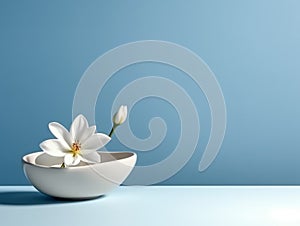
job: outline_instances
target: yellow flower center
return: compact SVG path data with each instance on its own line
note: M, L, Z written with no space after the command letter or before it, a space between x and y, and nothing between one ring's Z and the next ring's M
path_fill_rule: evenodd
M78 154L80 153L80 149L81 147L80 143L76 142L75 141L72 145L72 147L71 152L72 152L74 157Z

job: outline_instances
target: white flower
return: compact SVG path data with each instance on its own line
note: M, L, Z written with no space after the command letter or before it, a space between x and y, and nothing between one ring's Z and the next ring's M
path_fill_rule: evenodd
M100 133L96 133L96 126L89 127L88 123L86 119L83 115L78 115L74 120L70 128L70 132L63 126L57 122L53 122L49 123L49 128L52 133L57 139L50 139L45 141L40 144L40 148L49 155L59 157L64 157L64 165L68 166L72 166L77 165L82 161L89 163L101 162L100 156L97 152L97 150L105 145L109 142L111 138L104 134Z
M121 105L118 111L117 111L113 117L113 123L117 126L121 124L126 120L127 116L127 106Z

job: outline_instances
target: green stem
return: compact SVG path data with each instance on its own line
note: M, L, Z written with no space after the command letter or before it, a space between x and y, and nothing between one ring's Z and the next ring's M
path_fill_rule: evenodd
M61 168L65 168L65 163L63 162L60 167Z
M113 135L115 128L115 126L113 126L109 134L109 138L110 137Z

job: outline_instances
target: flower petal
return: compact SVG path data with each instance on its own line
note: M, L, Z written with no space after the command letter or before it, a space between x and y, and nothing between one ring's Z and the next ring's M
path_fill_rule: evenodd
M80 141L80 143L84 143L88 138L94 134L96 130L96 126L92 126L88 128L87 128L82 135Z
M75 155L75 156L71 153L67 153L69 154L66 154L64 158L64 162L66 166L74 166L79 164L81 159L82 158L78 155Z
M86 155L80 157L82 158L81 160L88 163L94 163L101 162L101 158L99 153L95 151L93 152L92 152Z
M80 141L81 139L81 138L85 132L85 131L88 127L88 123L86 119L83 115L79 114L74 120L71 126L70 131L72 137L74 141Z
M105 134L99 133L98 133L91 136L82 144L81 145L81 151L83 155L86 155L93 151L97 150L106 145L111 139L110 137Z
M120 107L113 117L113 121L115 125L119 125L123 123L124 123L125 119L126 121L127 115L127 106L121 105Z
M115 114L113 117L113 122L118 125L119 123L120 125L120 119L121 121L120 117L121 119L120 111L120 110L116 113Z
M50 131L51 131L54 136L60 140L65 141L68 146L71 147L73 142L72 143L72 138L69 132L65 127L60 124L56 122L50 122L48 126Z
M122 112L123 110L122 118L122 122L123 124L127 117L127 106L125 106L127 105L123 106Z
M65 155L68 150L65 143L60 141L61 140L55 139L50 139L45 141L44 140L41 144L40 142L40 147L43 151L52 156L61 157L65 156Z
M94 134L96 131L96 126L94 125L89 128L92 132L93 131Z

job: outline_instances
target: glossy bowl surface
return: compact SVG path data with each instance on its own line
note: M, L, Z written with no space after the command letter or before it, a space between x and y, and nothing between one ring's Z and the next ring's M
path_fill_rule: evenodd
M34 152L23 157L23 166L24 172L27 178L38 191L53 197L69 199L89 199L101 196L110 192L119 186L128 176L135 165L137 157L135 153L129 152L97 152L101 157L101 163L89 164L81 163L78 166L65 168L60 168L59 165L63 162L63 158L55 158L46 154L43 152Z

